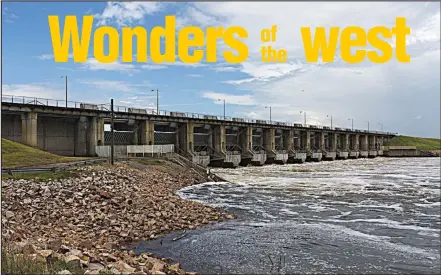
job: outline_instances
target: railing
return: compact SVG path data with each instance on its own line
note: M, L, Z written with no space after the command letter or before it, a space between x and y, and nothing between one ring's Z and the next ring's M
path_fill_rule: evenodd
M132 154L143 154L141 155L146 156L152 155L150 156L158 155L160 156L164 154L170 153L174 153L174 144L168 144L166 145L115 145L114 148L115 157L127 157ZM111 157L111 145L101 145L99 146L95 146L96 152L99 157Z
M193 158L192 154L189 153L183 150L178 147L175 147L175 150L177 154L178 155L182 156L188 159L188 160L192 160L192 156Z
M142 114L163 116L201 119L210 120L225 121L240 122L258 124L264 124L294 127L301 128L299 127L314 129L338 130L347 131L355 131L380 134L395 135L395 133L376 131L369 130L371 131L343 128L312 125L307 125L290 122L282 122L270 120L263 120L244 118L240 118L225 116L217 116L206 114L186 112L180 112L164 110L159 110L158 114L156 109L138 108L114 105L114 112L121 113ZM33 97L20 96L6 95L2 95L2 103L13 103L30 105L45 106L70 108L88 110L93 110L110 112L111 106L110 104L95 104L83 102L60 100L49 99Z
M264 147L260 145L253 145L252 148L252 152L255 153L266 153L266 151Z
M235 144L226 144L226 150L229 151L236 151L240 153L244 152L243 151L243 150L239 145Z
M196 145L195 143L194 148L194 154L199 154L202 152L206 152L211 158L213 160L223 159L223 155L222 155L219 153L213 148L207 145Z
M23 173L44 172L54 172L67 169L72 167L89 165L92 164L97 164L102 163L106 161L106 159L94 159L90 160L80 161L54 165L51 167L46 167L34 168L30 167L14 168L3 168L1 171L2 174L7 174L12 175L18 173Z

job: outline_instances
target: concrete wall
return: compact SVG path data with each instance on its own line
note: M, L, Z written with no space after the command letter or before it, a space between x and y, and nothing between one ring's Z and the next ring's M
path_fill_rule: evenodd
M418 156L418 153L416 149L389 149L391 150L384 151L384 155L390 157L414 157Z
M18 142L22 142L22 126L21 115L2 114L1 117L1 124L2 138L4 138Z
M75 142L75 119L71 119L52 117L39 116L37 124L37 142L40 149L59 155L69 156L73 156L75 149L73 145Z
M59 155L70 156L95 156L95 147L98 143L98 140L104 141L104 121L94 117L67 117L47 116L30 112L19 115L7 114L2 114L2 137L28 145L37 147L45 151Z

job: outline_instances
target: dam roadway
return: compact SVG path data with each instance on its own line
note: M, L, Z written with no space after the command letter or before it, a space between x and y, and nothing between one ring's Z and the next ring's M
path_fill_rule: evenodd
M282 122L208 115L194 113L174 112L161 110L157 112L149 109L139 109L122 106L114 106L114 135L115 145L158 145L173 144L176 152L202 166L236 167L240 165L261 165L275 163L283 164L287 163L367 157L375 157L383 154L382 147L385 141L393 137L394 133L333 127L306 125L288 122ZM110 131L105 131L105 124L111 124L111 104L98 105L81 102L2 95L2 137L60 155L71 156L96 156L98 146L110 145L111 137Z

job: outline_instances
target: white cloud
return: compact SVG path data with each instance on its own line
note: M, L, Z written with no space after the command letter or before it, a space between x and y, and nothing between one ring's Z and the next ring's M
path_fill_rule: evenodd
M101 14L96 14L95 17L98 26L114 24L118 26L123 26L140 23L142 24L146 15L150 15L155 13L159 11L161 7L160 3L156 2L124 2L120 3L116 2L108 2L104 10Z
M364 121L369 120L373 126L380 122L385 124L385 130L409 133L423 133L427 136L439 135L440 47L440 3L393 2L321 3L286 2L277 4L266 2L216 2L214 3L193 3L194 9L213 19L199 15L192 21L200 21L200 27L215 19L217 26L242 26L248 31L249 37L245 40L249 50L249 58L238 69L244 76L237 75L233 78L221 82L234 85L258 105L275 105L283 101L288 104L273 109L273 120L303 121L300 110L306 111L308 123L330 124L326 115L333 115L333 124L348 128L348 118L354 118L354 127L366 128ZM411 55L411 64L398 63L394 58L386 64L374 64L368 61L357 64L346 64L339 56L339 47L334 63L306 63L300 30L302 26L318 27L323 26L327 28L334 26L344 27L357 25L365 29L383 25L392 28L395 24L396 17L405 17L411 30L408 40L407 52ZM278 25L277 41L270 45L276 49L285 48L288 52L288 63L264 64L260 59L260 31L273 25ZM244 106L239 112L257 117L268 118L268 111L258 107ZM421 115L420 124L411 126L408 122ZM181 17L194 13L193 9L188 9Z
M107 102L112 98L120 105L128 107L143 108L150 108L156 104L156 93L152 90L152 86L149 82L145 81L141 83L134 83L126 81L116 80L94 79L80 79L76 82L87 86L87 90L94 91L97 96L94 101L98 103Z
M161 63L145 64L140 67L147 70L153 70L164 69L170 67L187 67L196 68L207 67L209 66L205 63L185 63L181 61L176 61L172 63L164 62L165 63ZM175 59L178 60L178 57Z
M108 80L91 80L81 79L76 81L79 83L84 84L94 88L95 89L103 90L108 91L113 91L129 93L135 93L140 92L146 88L144 87L151 87L151 84L147 83L135 84L128 82L124 81ZM137 99L138 97L134 98Z
M218 72L234 72L240 70L240 67L226 66L214 66L212 69Z
M252 82L256 79L254 78L248 78L244 79L236 80L231 80L223 81L223 83L227 84L238 85Z
M165 69L168 67L163 65L149 64L144 64L146 65L142 65L141 68L147 70L156 70Z
M52 54L43 54L39 56L37 56L38 59L43 60L49 60L54 59L54 55ZM71 52L69 55L68 53L68 58L73 58L73 54Z
M202 75L198 74L187 74L188 77L197 78L199 78L204 77Z
M19 16L15 13L11 11L10 11L8 7L2 7L2 21L6 23L14 23L18 18L19 20Z
M84 63L82 63L82 68L85 69L95 71L101 70L110 71L117 71L125 73L129 73L139 72L139 69L136 68L135 65L122 63L120 61L116 61L112 63L102 63L98 61L94 58L88 58L88 60Z
M168 66L173 66L190 67L205 67L209 66L205 63L185 63L181 61L177 61L173 63L161 63Z
M255 105L256 103L254 100L252 95L236 95L221 93L219 93L211 91L207 91L202 94L203 99L204 98L212 99L214 103L219 104L223 104L223 100L225 100L227 104L242 105Z
M186 8L185 12L182 16L178 16L177 19L176 26L177 24L177 29L187 26L197 25L203 27L212 26L216 26L221 25L222 22L212 14L207 14L207 10L203 10L199 9L196 5L191 5Z
M55 98L59 98L64 96L64 85L56 85L48 83L30 83L28 84L2 84L2 95L11 95L17 98L21 96L30 97L35 97L49 99Z

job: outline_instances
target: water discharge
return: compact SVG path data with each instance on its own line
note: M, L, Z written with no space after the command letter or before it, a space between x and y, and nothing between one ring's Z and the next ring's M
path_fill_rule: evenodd
M178 194L184 198L224 208L238 215L238 220L199 230L188 232L187 236L175 242L164 241L159 249L154 242L141 245L137 250L157 250L164 255L178 259L186 270L192 270L207 274L220 273L248 274L277 273L410 273L440 273L440 158L377 158L278 166L250 167L235 169L222 169L214 171L220 176L232 182L202 184L181 189Z

